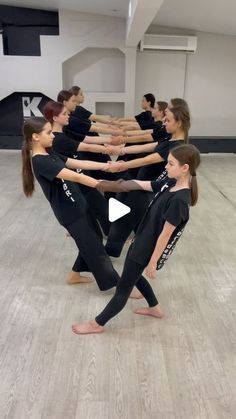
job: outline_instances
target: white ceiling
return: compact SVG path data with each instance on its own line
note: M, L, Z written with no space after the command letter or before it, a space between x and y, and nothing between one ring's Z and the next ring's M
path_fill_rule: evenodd
M164 0L163 4L152 23L157 25L209 32L219 33L232 35L236 35L236 0ZM65 9L104 15L127 18L129 0L4 0L0 0L0 4L51 10ZM148 0L141 0L145 2L148 8Z
M207 32L219 33L223 34L236 35L236 0L165 0L152 24L195 30Z
M2 0L0 4L4 5L13 6L35 8L45 10L53 10L64 9L77 11L98 14L111 16L122 17L126 17L128 13L128 8L129 0L6 0Z

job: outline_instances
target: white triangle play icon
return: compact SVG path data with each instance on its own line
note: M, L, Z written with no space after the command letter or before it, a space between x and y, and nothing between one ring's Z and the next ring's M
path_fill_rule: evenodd
M128 206L113 198L110 198L109 201L109 221L112 222L113 222L129 213L132 210Z

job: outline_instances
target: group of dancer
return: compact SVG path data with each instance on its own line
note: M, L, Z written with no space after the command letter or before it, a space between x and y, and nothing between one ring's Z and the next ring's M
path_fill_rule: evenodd
M58 94L57 101L49 101L44 108L44 117L33 117L26 120L23 127L24 139L22 147L22 174L24 194L28 197L32 196L36 177L58 221L75 241L78 249L78 255L67 279L67 284L90 283L91 278L81 274L88 271L92 273L101 292L114 287L114 295L101 313L93 320L72 326L72 330L77 334L100 333L104 331L105 324L122 310L130 296L135 298L144 297L149 306L137 309L134 313L161 318L163 314L157 299L149 282L143 275L144 270L149 279L154 279L156 270L160 269L171 254L189 219L189 207L196 204L198 197L196 171L200 163L200 154L196 147L188 143L188 133L190 126L190 114L188 104L182 98L174 98L168 103L164 101L156 101L154 95L149 93L143 96L141 104L142 112L134 117L124 118L115 118L94 114L82 106L84 95L82 89L75 85L69 90L63 90ZM132 208L129 214L112 223L108 220L108 201L111 195ZM132 238L120 277L114 268L110 256L119 257L126 242L131 234ZM118 156L115 162L110 156ZM102 243L106 237L105 247Z

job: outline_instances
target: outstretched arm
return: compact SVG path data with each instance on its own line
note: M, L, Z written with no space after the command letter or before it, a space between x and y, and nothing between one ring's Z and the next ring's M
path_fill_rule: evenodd
M146 181L132 180L125 181L121 179L120 179L116 181L108 181L104 180L100 181L96 188L101 192L126 192L138 190L149 191L149 192L153 191L150 181Z
M92 124L89 131L103 134L108 134L116 136L117 135L122 135L124 133L123 130L119 129L112 128L99 126L96 126L96 124Z
M110 142L115 145L119 143L120 144L131 143L141 142L139 143L146 142L153 142L153 138L151 134L147 133L147 134L145 133L141 135L127 136L122 135L120 136L111 137Z
M143 167L143 166L161 162L164 161L162 157L157 153L152 153L145 157L131 160L126 162L119 161L117 162L110 162L108 168L107 172L108 171L112 173L118 172L122 172L132 168Z
M89 176L82 174L76 173L75 171L65 168L63 168L58 174L56 177L60 179L68 180L73 182L80 183L87 186L92 188L96 188L96 187L99 182L99 181Z
M94 170L106 170L108 167L108 163L103 163L87 160L80 160L68 158L66 162L66 167L70 169L75 169Z
M150 144L145 144L130 146L126 147L122 146L114 146L108 145L105 147L107 150L107 154L111 154L122 155L129 154L148 153L152 153L155 149L158 143L152 143Z
M105 124L113 124L113 119L109 116L93 114L91 116L90 114L89 120L102 123Z

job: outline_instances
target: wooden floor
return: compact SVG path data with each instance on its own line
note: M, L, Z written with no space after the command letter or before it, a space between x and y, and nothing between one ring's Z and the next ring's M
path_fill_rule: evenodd
M132 310L145 302L129 301L123 312L109 323L105 334L79 337L71 333L71 323L93 318L110 298L111 293L99 293L95 285L66 286L65 279L76 255L74 243L57 223L46 201L39 190L32 199L27 199L22 195L20 173L20 153L13 151L0 151L0 225L1 236L0 257L0 314L1 318L0 349L0 418L21 419L184 419L209 418L213 419L236 418L236 255L236 155L202 155L202 166L199 173L200 197L199 205L192 209L191 220L176 250L153 284L165 313L165 319L159 320L133 315ZM124 255L114 265L121 271Z

